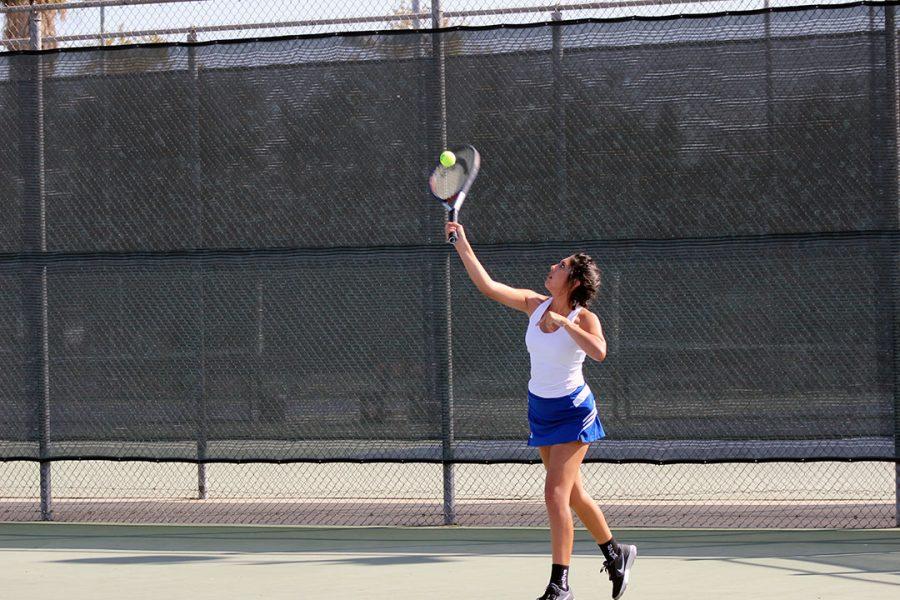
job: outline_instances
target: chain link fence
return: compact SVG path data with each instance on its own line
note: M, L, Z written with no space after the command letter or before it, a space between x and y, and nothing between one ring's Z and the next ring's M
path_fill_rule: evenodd
M193 0L84 0L80 2L37 0L34 4L43 7L41 28L44 48L223 40L374 30L429 29L438 23L440 27L538 23L558 19L661 17L731 11L744 11L803 5L797 0L616 0L605 2L518 0L440 0L370 0L362 2L346 0ZM29 19L31 0L0 0L0 11L6 19L0 42L8 51L30 48ZM824 0L821 5L840 4L845 0Z
M579 249L599 258L604 284L597 306L611 348L607 362L586 366L610 438L591 447L583 479L617 526L888 527L896 519L898 412L897 32L893 6L861 5L684 18L575 22L429 33L403 32L0 55L0 127L13 141L0 147L0 349L0 520L366 524L542 525L542 468L526 442L524 324L516 315L479 297L442 238L442 211L424 198L427 174L447 142L471 142L481 150L485 165L462 217L486 267L500 281L537 290L549 264Z
M346 463L310 464L207 464L205 499L197 499L197 465L184 463L65 461L53 463L53 520L63 522L297 524L348 526L444 526L442 468L440 464ZM697 465L586 464L581 468L584 488L597 500L613 527L679 527L882 528L894 526L894 465L887 462L811 462L758 464L744 463ZM547 526L541 465L486 465L456 464L456 524L463 526ZM41 519L38 465L32 462L0 462L0 521L33 521Z

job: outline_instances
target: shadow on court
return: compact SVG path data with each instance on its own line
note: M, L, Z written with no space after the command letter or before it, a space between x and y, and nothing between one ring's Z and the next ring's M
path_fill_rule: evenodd
M322 528L230 526L226 527L138 526L25 523L21 524L0 524L0 549L50 549L195 553L207 551L219 554L298 553L347 553L384 554L381 558L352 559L376 564L394 560L397 554L431 556L436 560L455 555L544 555L548 553L549 533L541 528L502 529L451 528ZM616 531L617 538L638 544L642 556L680 557L695 560L730 558L734 559L815 557L821 563L858 569L870 564L876 557L900 552L900 530L681 530L630 529ZM575 553L595 553L597 548L584 530L576 531ZM887 572L900 571L896 556L879 567ZM189 554L180 560L205 560L205 555Z
M205 555L185 555L167 554L165 555L143 555L125 556L97 557L64 559L53 561L58 563L79 564L117 565L132 564L176 564L206 561L211 561L220 560L222 557Z
M339 558L327 560L247 560L239 561L240 564L269 565L300 564L341 565L350 564L378 566L397 565L410 565L431 563L450 562L449 558L441 556L419 555L396 555L390 556ZM124 556L63 559L52 561L63 564L129 565L150 564L178 564L229 560L233 556L223 555L188 555L166 554L164 555L132 555Z

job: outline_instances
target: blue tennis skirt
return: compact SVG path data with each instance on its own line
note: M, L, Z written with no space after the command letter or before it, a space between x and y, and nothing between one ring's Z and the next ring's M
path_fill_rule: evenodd
M528 391L528 415L530 430L528 446L546 446L577 441L587 443L602 439L605 434L598 415L594 396L588 386L585 384L566 396L555 398L546 398L537 396Z

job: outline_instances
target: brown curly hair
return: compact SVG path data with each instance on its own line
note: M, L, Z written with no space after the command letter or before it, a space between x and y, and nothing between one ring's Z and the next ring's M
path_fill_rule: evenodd
M580 306L587 307L593 300L599 291L601 284L601 273L599 268L591 257L585 253L581 252L572 256L569 271L569 281L581 283L571 291L570 300L575 307Z

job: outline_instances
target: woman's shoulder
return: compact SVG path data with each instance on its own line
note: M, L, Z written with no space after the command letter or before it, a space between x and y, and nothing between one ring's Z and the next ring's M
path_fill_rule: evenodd
M575 318L575 324L581 326L588 323L595 322L599 324L599 317L593 312L586 307L581 307L581 309L578 313Z
M533 315L534 313L539 307L550 299L550 297L535 293L529 296L526 300L526 304L528 309L529 316Z

